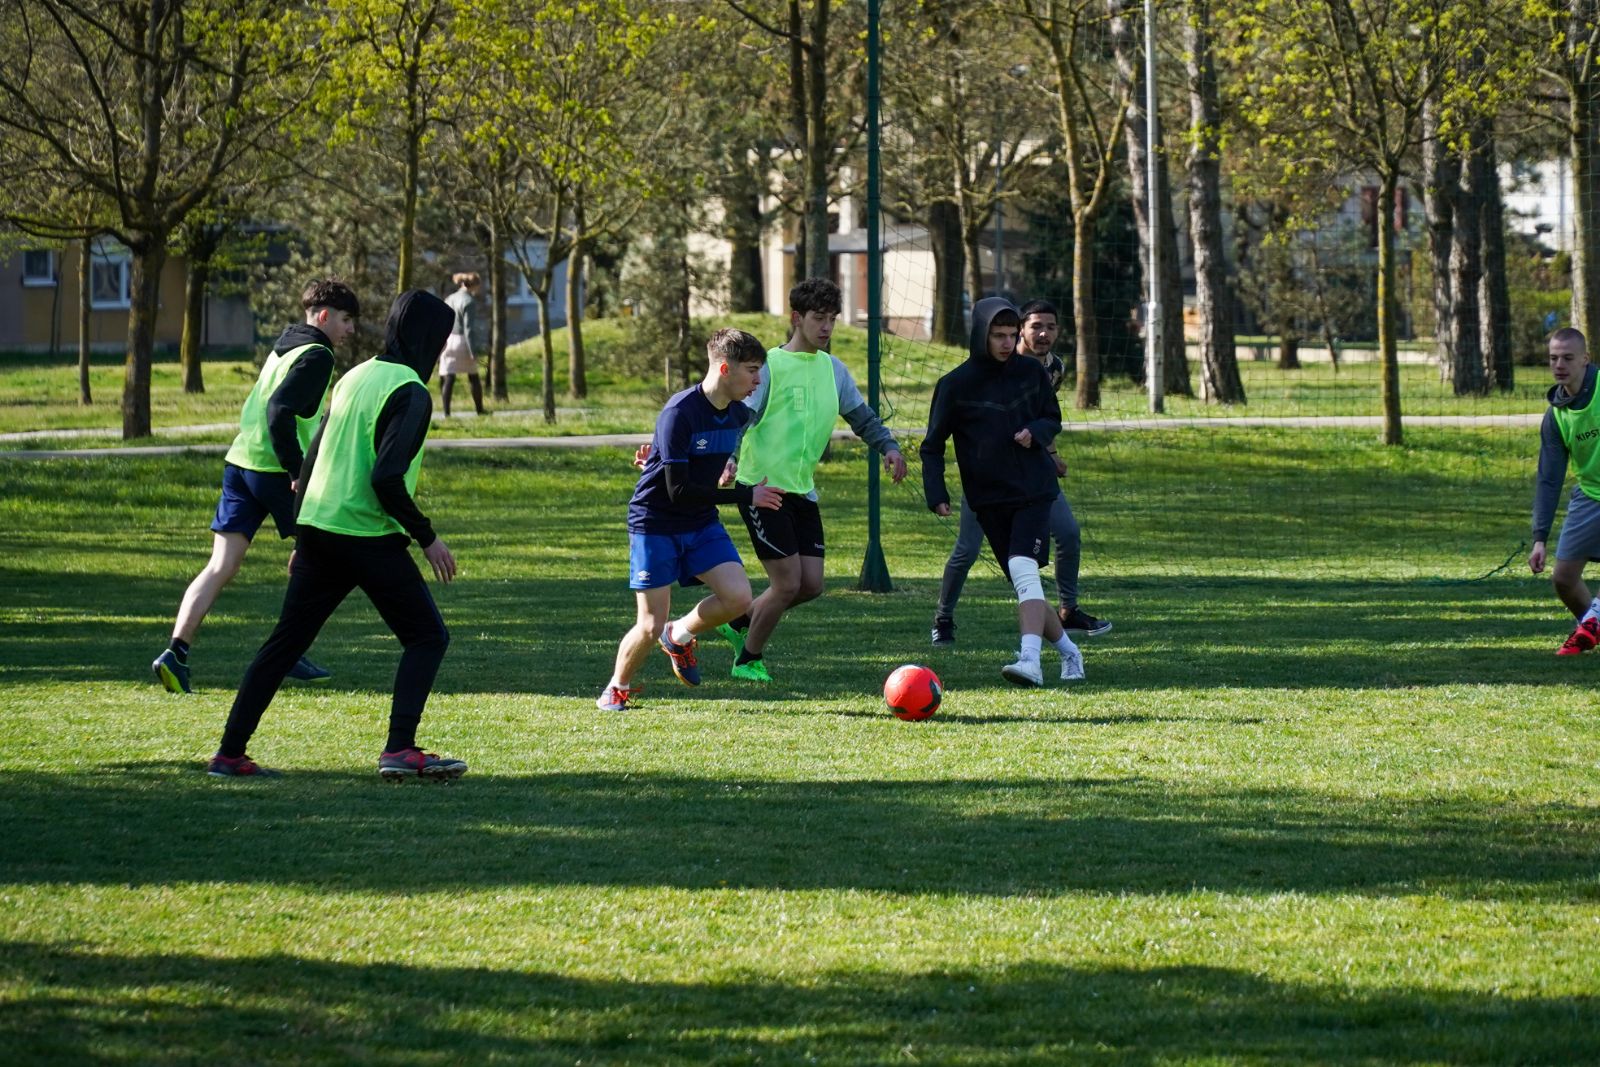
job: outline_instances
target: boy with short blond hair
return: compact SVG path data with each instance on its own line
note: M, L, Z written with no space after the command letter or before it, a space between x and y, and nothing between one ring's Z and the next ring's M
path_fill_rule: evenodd
M1593 598L1582 576L1587 560L1600 559L1600 404L1595 403L1598 372L1590 361L1583 333L1571 327L1555 331L1548 343L1548 359L1554 383L1547 396L1549 406L1542 422L1529 563L1532 573L1542 573L1547 560L1547 541L1569 462L1576 470L1577 479L1569 499L1557 548L1552 580L1557 595L1579 621L1555 654L1572 657L1594 649L1600 641L1600 598Z

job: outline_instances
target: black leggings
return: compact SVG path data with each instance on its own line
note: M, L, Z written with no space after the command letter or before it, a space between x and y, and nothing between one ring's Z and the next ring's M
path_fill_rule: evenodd
M386 752L415 746L416 729L449 641L448 632L422 576L408 550L409 538L402 534L373 537L346 536L302 525L279 621L247 669L229 715L219 752L230 758L242 756L263 715L291 667L304 655L329 617L351 591L360 587L402 644L403 651L395 677Z

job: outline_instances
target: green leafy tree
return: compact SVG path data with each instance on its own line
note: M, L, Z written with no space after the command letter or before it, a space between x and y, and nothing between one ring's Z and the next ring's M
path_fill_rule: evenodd
M1235 99L1242 118L1289 179L1311 173L1336 181L1352 173L1371 175L1377 184L1377 329L1382 368L1383 441L1398 445L1403 439L1397 344L1396 240L1393 226L1402 180L1414 166L1423 138L1422 112L1427 101L1436 97L1445 133L1491 104L1519 74L1498 64L1504 21L1515 13L1517 0L1262 0L1227 13L1231 33Z
M264 0L9 0L0 6L0 123L10 158L27 158L27 169L9 174L0 217L30 233L82 240L95 230L112 236L129 250L131 262L127 349L122 405L124 438L147 436L151 431L150 374L160 277L174 234L278 124L285 110L271 83L291 52L299 13ZM71 205L71 191L82 191L98 205L86 214Z

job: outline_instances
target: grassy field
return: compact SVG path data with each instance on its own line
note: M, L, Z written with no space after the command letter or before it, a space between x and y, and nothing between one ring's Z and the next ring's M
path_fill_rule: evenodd
M846 447L822 471L830 593L785 621L769 652L778 683L754 689L726 678L727 650L707 647L705 686L679 688L658 658L636 713L606 716L591 706L631 612L621 508L633 480L622 450L434 452L423 470L422 501L462 563L459 582L435 591L454 638L420 736L473 766L456 786L383 786L373 772L396 654L387 630L359 597L337 614L314 651L336 674L326 689L286 688L266 717L251 754L287 772L276 781L215 781L202 774L243 667L275 618L287 546L264 539L200 635L194 698L170 698L147 678L184 585L205 557L218 460L205 456L0 463L0 981L0 1037L8 1063L1063 1064L1491 1064L1600 1062L1600 726L1594 713L1598 658L1554 659L1566 627L1548 587L1520 566L1479 582L1523 537L1531 444L1513 433L1417 429L1405 449L1380 450L1366 433L1183 431L1074 437L1072 497L1085 524L1085 606L1116 621L1113 633L1086 645L1087 682L1018 692L997 677L1014 644L1013 610L993 569L974 570L954 650L929 650L926 625L951 533L903 486L887 493L890 595L850 591L864 551L863 452ZM934 665L949 692L938 717L920 725L893 720L877 698L883 676L907 660Z
M508 353L509 399L488 404L499 413L488 419L438 419L435 432L445 436L571 435L649 431L665 388L658 370L642 376L625 368L636 365L623 321L598 320L584 327L590 371L590 394L581 401L567 396L566 330L554 331L558 421L547 425L541 413L540 343L537 338L517 344ZM1249 403L1225 408L1178 395L1167 401L1168 416L1218 418L1261 416L1284 418L1381 414L1379 368L1368 351L1352 350L1342 367L1310 362L1297 371L1281 371L1274 362L1253 360L1248 347L1240 349L1240 367ZM78 406L76 368L72 355L0 354L0 433L47 430L121 429L122 360L114 354L97 354L92 370L93 406ZM205 364L206 393L184 395L175 356L158 356L152 372L152 421L159 438L194 443L225 443L232 437L229 428L179 433L177 427L237 424L238 410L255 379L256 367L247 360L214 360ZM1408 363L1401 366L1403 411L1408 415L1473 415L1488 417L1542 411L1549 380L1542 367L1519 367L1516 389L1485 398L1456 398L1431 365ZM934 381L964 357L962 350L886 337L881 409L894 426L923 426ZM1113 375L1103 380L1102 407L1089 412L1070 409L1070 389L1062 394L1067 422L1090 425L1108 419L1147 415L1148 403L1141 384ZM833 346L866 390L866 338L864 330L841 326ZM740 326L773 345L782 342L786 323L778 317L752 314L719 318L715 324ZM115 446L116 439L65 437L32 439L17 448ZM463 382L457 410L472 411ZM1198 390L1200 367L1191 364L1191 379Z

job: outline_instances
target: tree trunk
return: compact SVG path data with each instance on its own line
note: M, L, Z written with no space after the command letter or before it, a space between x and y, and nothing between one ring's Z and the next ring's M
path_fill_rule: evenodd
M726 235L731 247L729 281L731 311L735 313L765 312L763 265L761 251L762 214L759 186L756 179L742 159L734 160L734 169L723 197Z
M1477 183L1482 177L1478 162L1482 150L1475 138L1461 169L1457 190L1455 226L1450 262L1450 288L1452 296L1452 356L1451 373L1454 394L1460 396L1481 396L1487 393L1488 387L1481 345L1481 320L1480 313L1482 192Z
M201 352L204 310L210 267L209 260L193 258L189 261L185 287L185 304L180 346L180 365L182 369L183 389L186 394L201 394L205 393Z
M1162 292L1166 295L1162 305L1163 389L1167 395L1193 396L1183 321L1182 283L1176 224L1172 207L1170 174L1165 155L1158 142L1156 227L1151 232L1147 172L1149 152L1141 42L1136 10L1130 17L1131 0L1109 0L1111 38L1118 78L1127 88L1131 101L1124 133L1131 196L1140 246L1142 299L1147 309L1152 301L1150 279L1145 276L1152 239L1158 240Z
M965 258L958 208L948 201L934 201L928 207L928 220L930 244L934 259L935 273L931 335L935 342L966 348L967 342L962 295L965 270Z
M1460 171L1460 158L1445 146L1439 137L1436 101L1431 98L1425 102L1423 113L1422 186L1425 213L1427 218L1432 279L1432 300L1435 313L1435 349L1442 379L1449 380L1454 371L1450 266L1454 237L1454 219Z
M413 287L415 238L417 214L418 186L420 179L420 143L425 131L417 121L416 87L417 77L415 70L408 75L408 124L406 128L404 163L403 209L398 260L397 294Z
M509 280L505 259L505 234L507 227L506 220L497 218L489 222L489 281L491 292L491 312L490 365L492 373L492 393L495 401L509 401L508 391L506 351L507 347L507 285Z
M1244 403L1246 399L1238 365L1234 334L1233 294L1228 281L1222 231L1219 142L1221 121L1216 74L1209 35L1210 0L1191 0L1186 26L1188 76L1191 117L1189 167L1190 220L1198 307L1201 325L1202 398L1210 402L1227 404Z
M1082 411L1100 407L1100 363L1094 301L1093 273L1095 246L1093 219L1087 212L1076 212L1074 218L1074 275L1072 284L1075 325L1077 382L1076 387L1076 407Z
M811 0L814 5L806 59L808 87L806 99L807 113L806 173L807 177L807 269L809 277L828 277L830 273L828 210L828 167L832 146L827 120L827 74L826 67L830 0Z
M1287 319L1279 323L1279 357L1277 365L1280 370L1298 370L1302 367L1298 354L1301 339L1293 322Z
M788 23L787 27L789 78L789 121L792 128L791 142L803 156L808 155L808 132L809 110L807 106L807 88L808 84L804 32L800 0L788 0ZM809 189L802 192L802 199L794 244L793 276L796 283L810 277L807 249L807 220L810 208ZM667 380L667 392L671 392L670 369Z
M682 250L678 264L679 289L677 294L676 309L678 322L677 339L677 353L680 372L679 389L687 389L690 384L690 359L692 343L692 325L690 315L691 289L690 267L686 239L681 246Z
M91 282L91 257L92 239L86 238L81 242L78 268L78 376L81 405L92 405L90 376Z
M986 294L983 280L978 228L963 226L961 241L968 276L966 281L967 291L974 303Z
M130 294L124 388L122 402L123 440L149 436L152 428L150 388L155 322L159 308L160 274L166 258L167 234L141 234L131 243Z
M1486 373L1492 388L1510 392L1514 384L1514 357L1511 333L1511 314L1505 244L1504 210L1494 135L1490 123L1485 123L1483 132L1481 237L1483 246L1480 306L1482 313L1482 345L1486 362Z
M583 245L580 238L574 240L569 258L566 290L569 372L569 395L574 399L584 399L587 395L586 368L582 332L582 283L584 267Z
M549 307L549 291L548 286L534 290L539 311L541 345L542 349L541 384L542 402L544 421L548 424L554 424L557 418L555 403L554 380L554 356Z
M1379 191L1377 236L1378 252L1377 281L1377 320L1382 370L1383 443L1396 446L1403 444L1403 435L1396 333L1397 308L1395 252L1393 225L1398 178L1397 167L1391 167L1382 175Z
M1600 321L1600 235L1600 82L1586 77L1573 86L1568 125L1571 174L1574 192L1575 239L1572 260L1572 324L1587 335L1593 334Z

